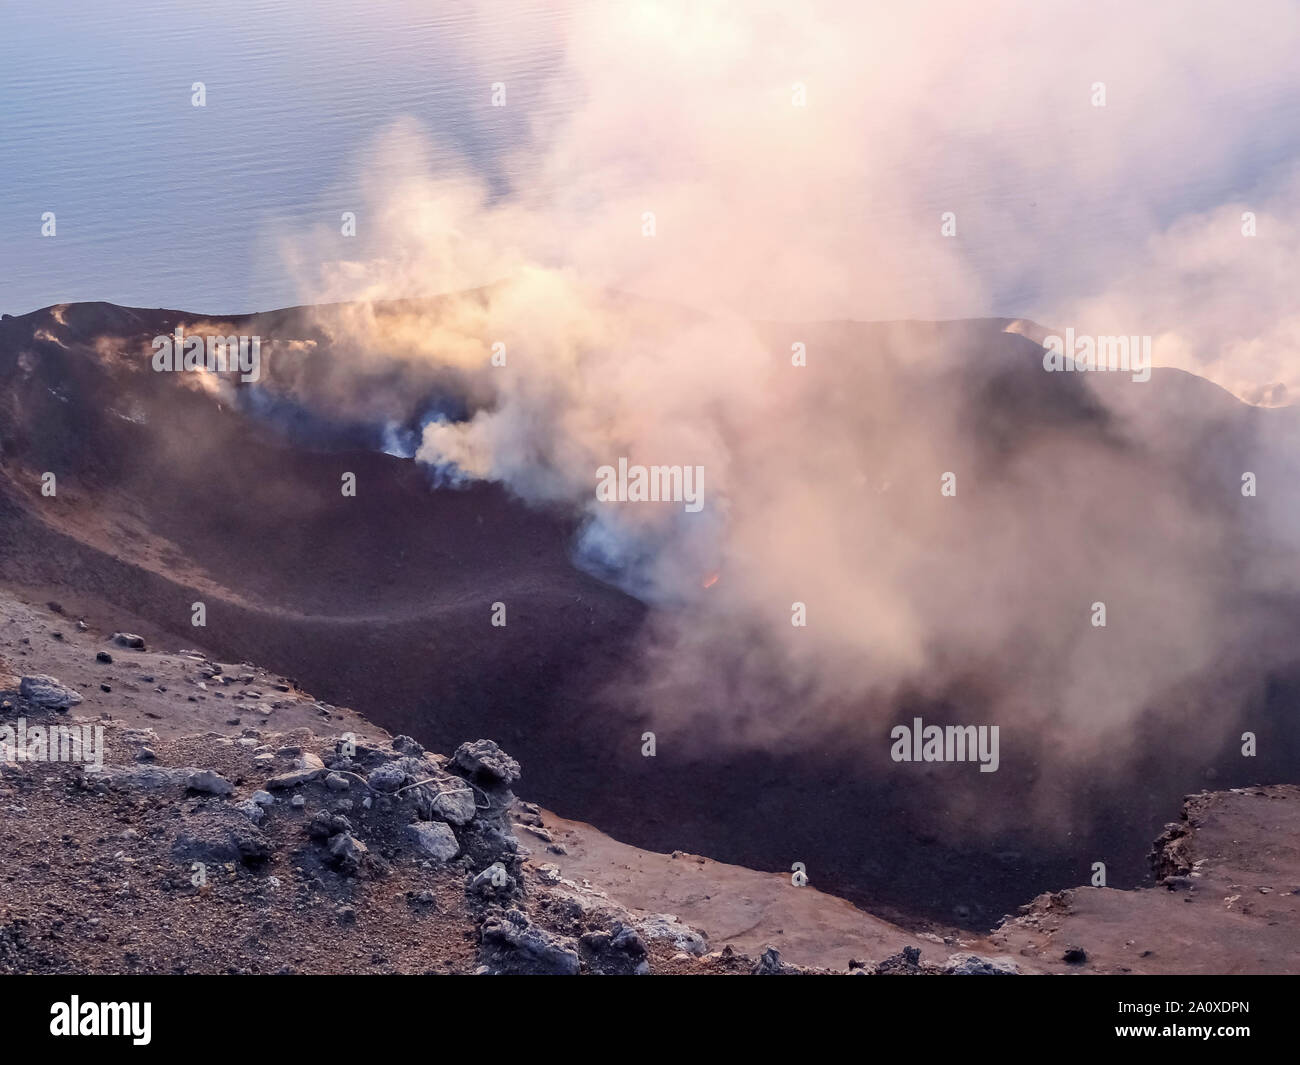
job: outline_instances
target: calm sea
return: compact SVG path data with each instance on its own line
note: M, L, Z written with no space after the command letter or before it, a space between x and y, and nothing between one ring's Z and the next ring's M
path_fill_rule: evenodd
M507 148L517 148L539 106L555 108L565 6L552 0L495 0L491 5L423 0L202 0L0 0L0 311L21 313L58 302L88 300L216 313L249 311L291 304L299 297L270 236L337 222L341 211L358 207L346 191L368 142L391 122L409 116L423 125L436 145L434 171L468 167L503 191L511 178L502 168ZM491 84L506 81L511 107L490 107ZM58 236L42 238L41 217L54 211ZM206 84L206 107L191 106L191 85ZM354 255L367 256L365 226L360 226Z
M96 300L216 314L274 308L305 298L280 250L361 206L355 183L373 138L398 120L412 119L427 132L434 174L471 171L499 196L518 186L510 167L528 167L536 130L578 107L579 86L566 84L564 44L582 0L0 0L0 310L16 314L58 302ZM1103 113L1086 105L1091 66L1064 67L1058 106L991 115L977 128L944 124L957 102L927 95L914 103L926 120L906 153L845 152L843 163L899 172L894 186L921 190L912 204L848 193L837 206L845 230L914 220L918 238L937 244L940 213L951 209L963 217L959 255L981 292L941 314L1036 315L1054 295L1080 296L1110 283L1118 265L1143 254L1149 235L1184 214L1235 202L1266 203L1271 179L1300 156L1300 78L1235 71L1225 85L1176 107L1200 78L1161 66L1162 79L1149 86L1124 64L1122 48L1107 66L1115 99ZM1025 102L1046 91L1034 67L1010 69L976 50L964 58L970 77L949 88L966 100L1022 78ZM348 258L382 256L361 224ZM923 292L939 284L922 269L902 289ZM508 84L509 107L490 106L494 82ZM860 85L839 85L836 92L882 92L866 75ZM1099 39L1125 41L1113 12ZM41 237L43 213L55 212L57 238ZM1213 42L1227 13L1196 31ZM194 82L206 85L206 107L191 106ZM1025 169L1004 162L1042 156L1046 165ZM1152 120L1161 106L1177 112L1177 123ZM853 127L842 131L846 145L866 134ZM961 27L939 22L935 33L959 33ZM940 48L944 41L923 37L918 47Z

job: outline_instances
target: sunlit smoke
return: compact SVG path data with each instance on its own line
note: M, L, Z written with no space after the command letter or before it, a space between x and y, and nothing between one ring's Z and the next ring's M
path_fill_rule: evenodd
M1212 471L1191 461L1184 448L1237 417L1208 390L1189 394L1175 429L1160 412L1164 385L1048 378L1034 342L1045 327L1153 337L1154 364L1198 372L1252 403L1285 404L1300 385L1295 176L1278 158L1277 116L1300 97L1300 10L1267 1L1245 33L1233 8L1207 3L1051 5L672 4L578 6L570 23L565 87L579 102L538 125L514 168L518 186L499 196L468 172L432 174L420 127L399 122L363 152L360 215L387 251L380 261L341 261L326 231L286 249L309 302L361 301L320 316L336 356L328 384L296 382L405 426L410 395L453 397L464 411L422 421L416 456L439 485L496 480L531 505L564 507L579 519L574 562L659 608L647 626L643 663L655 685L628 682L629 702L720 743L819 743L831 732L875 744L897 693L972 700L1004 728L1004 766L1027 748L1056 761L1118 766L1117 739L1154 708L1169 716L1172 745L1202 753L1222 741L1225 728L1186 729L1187 691L1197 678L1252 677L1230 689L1238 699L1284 651L1269 645L1251 596L1278 573L1294 573L1294 515L1270 502L1245 515L1232 452ZM662 503L600 503L594 494L596 469L617 459L704 467L709 501L700 514ZM1243 461L1283 469L1291 421L1239 432ZM863 326L844 321L999 316L1015 319L956 326ZM1239 162L1261 143L1277 149L1241 185ZM1242 563L1245 521L1266 549ZM1106 630L1088 625L1095 600L1111 607ZM807 626L791 625L793 603L807 605ZM939 494L946 472L956 473L956 495ZM394 434L383 446L400 455L412 450Z

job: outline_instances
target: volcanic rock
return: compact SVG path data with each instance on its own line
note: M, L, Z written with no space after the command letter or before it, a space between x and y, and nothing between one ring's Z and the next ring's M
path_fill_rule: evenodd
M404 828L404 838L421 852L439 861L448 861L456 856L460 848L455 836L450 827L445 823L434 821L410 823Z
M51 676L43 674L37 674L21 677L19 694L35 706L58 710L65 710L84 701L80 693Z
M219 796L227 796L233 792L233 785L226 778L211 770L192 771L186 778L186 786L191 790Z
M368 855L368 849L364 843L348 832L341 832L330 840L327 848L331 861L343 875L354 876L359 872Z
M494 971L509 974L534 975L577 975L580 969L580 958L575 944L570 940L555 936L533 925L521 910L512 909L486 920L481 929L484 962Z
M267 781L266 788L274 790L282 790L298 786L314 780L325 772L325 766L319 757L307 751L299 757L297 767L290 771L273 777Z
M491 739L480 739L475 741L463 743L455 750L450 767L462 771L464 775L487 788L509 788L520 779L521 771L518 762L506 753Z
M944 972L949 975L1019 975L1019 968L1011 958L1003 956L995 957L984 957L973 954L955 954L950 957L944 967Z

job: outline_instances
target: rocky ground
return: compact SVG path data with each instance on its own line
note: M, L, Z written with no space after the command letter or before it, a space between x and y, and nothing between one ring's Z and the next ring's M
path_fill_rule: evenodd
M0 595L0 729L13 753L40 728L102 727L103 764L0 758L0 972L289 973L390 972L493 973L716 973L861 971L918 940L812 887L796 888L787 879L680 853L653 856L514 798L520 766L490 739L469 740L446 757L376 728L345 708L326 705L251 664L219 663L196 651L157 652L133 632L96 632L55 604L35 605ZM693 927L663 904L706 918L708 927Z
M1158 881L1155 887L1132 891L1085 887L1040 895L990 937L995 948L1018 957L1034 957L1043 971L1154 974L1300 974L1300 788L1288 784L1195 794L1185 800L1180 821L1168 825L1150 855Z
M846 708L809 704L800 743L750 742L730 728L714 733L703 713L652 712L636 699L660 617L641 602L574 566L575 522L546 508L531 508L498 484L430 491L428 468L384 452L378 429L394 421L415 432L435 398L463 395L435 364L375 351L361 411L334 392L355 354L347 339L354 308L295 308L210 324L218 333L262 336L266 375L255 390L201 387L194 375L152 372L151 338L206 320L178 312L83 302L0 320L0 585L38 606L59 601L66 616L31 620L32 636L84 620L101 639L125 629L166 650L195 647L227 664L249 661L387 730L448 754L467 738L492 737L523 764L525 797L652 854L684 850L752 869L784 871L803 861L815 887L842 897L893 925L945 939L975 938L1032 896L1086 880L1091 862L1104 857L1112 885L1148 884L1147 847L1189 792L1298 779L1300 668L1268 679L1268 698L1250 716L1259 752L1245 760L1233 706L1171 757L1159 731L1132 736L1133 762L1116 775L1052 771L1023 729L995 775L899 767L887 759L890 706L863 706L872 729L853 738L820 733L819 720L839 720ZM799 323L763 327L772 355L786 360L792 336L824 351L844 351L843 377L804 376L792 401L835 409L855 396L903 387L895 371L914 363L961 369L904 389L909 419L962 417L992 428L980 450L998 478L1014 441L1037 449L1048 426L1062 434L1050 454L1082 454L1096 444L1095 410L1066 375L1042 375L1039 349L998 319L961 323ZM240 699L169 680L153 666L113 678L83 654L65 655L50 637L26 658L13 649L14 672L43 670L81 689L92 712L179 734L225 729L228 716L337 735L348 716L274 687L259 669ZM1150 395L1171 422L1161 438L1185 440L1187 419L1214 427L1230 484L1240 448L1254 455L1255 412L1203 380L1157 370ZM748 950L775 936L791 958L804 950L780 908L793 898L766 886L717 921ZM993 656L990 674L926 696L938 703L979 705L1001 682L1001 658ZM400 333L447 310L437 300L372 308ZM1172 444L1159 467L1199 484L1207 463ZM695 895L649 859L635 879L646 884L663 873L667 904L688 906ZM1300 626L1300 606L1273 604L1266 629L1280 640ZM868 928L849 953L908 945L895 931ZM1137 491L1126 449L1108 457L1118 493ZM1253 544L1261 508L1244 506L1232 544ZM1129 546L1154 558L1165 544L1154 528ZM845 964L811 938L805 964ZM866 427L845 451L876 456L878 443ZM602 876L619 874L601 846L591 856ZM1033 520L1036 504L1008 515L1009 529ZM658 734L656 757L641 756L645 730ZM491 624L495 603L509 604L509 626ZM355 498L339 491L345 470L361 485ZM771 700L771 709L804 700L795 689ZM206 627L190 624L196 602L206 606ZM845 932L841 918L827 918L828 937ZM1026 795L1045 787L1049 801L1027 805ZM883 469L907 456L878 454ZM774 915L752 929L755 908ZM1288 475L1255 468L1264 482ZM974 547L988 531L968 529Z
M159 651L131 632L97 630L59 607L0 592L0 739L17 753L17 730L73 725L103 728L103 764L0 758L0 971L59 973L353 973L757 974L832 973L900 975L1122 972L1297 972L1300 946L1300 788L1275 786L1193 795L1152 852L1158 885L1138 892L1081 887L1040 896L985 937L917 922L904 929L781 873L762 873L687 853L642 851L515 797L521 766L490 739L470 738L446 757L374 726L347 708L328 705L252 664L218 662L197 651Z

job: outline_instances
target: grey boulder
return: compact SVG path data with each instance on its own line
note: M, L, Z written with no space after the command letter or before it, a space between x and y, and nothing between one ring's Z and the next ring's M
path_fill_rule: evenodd
M61 710L65 710L84 701L80 693L51 676L41 674L22 676L20 683L20 695L29 702L40 707Z

